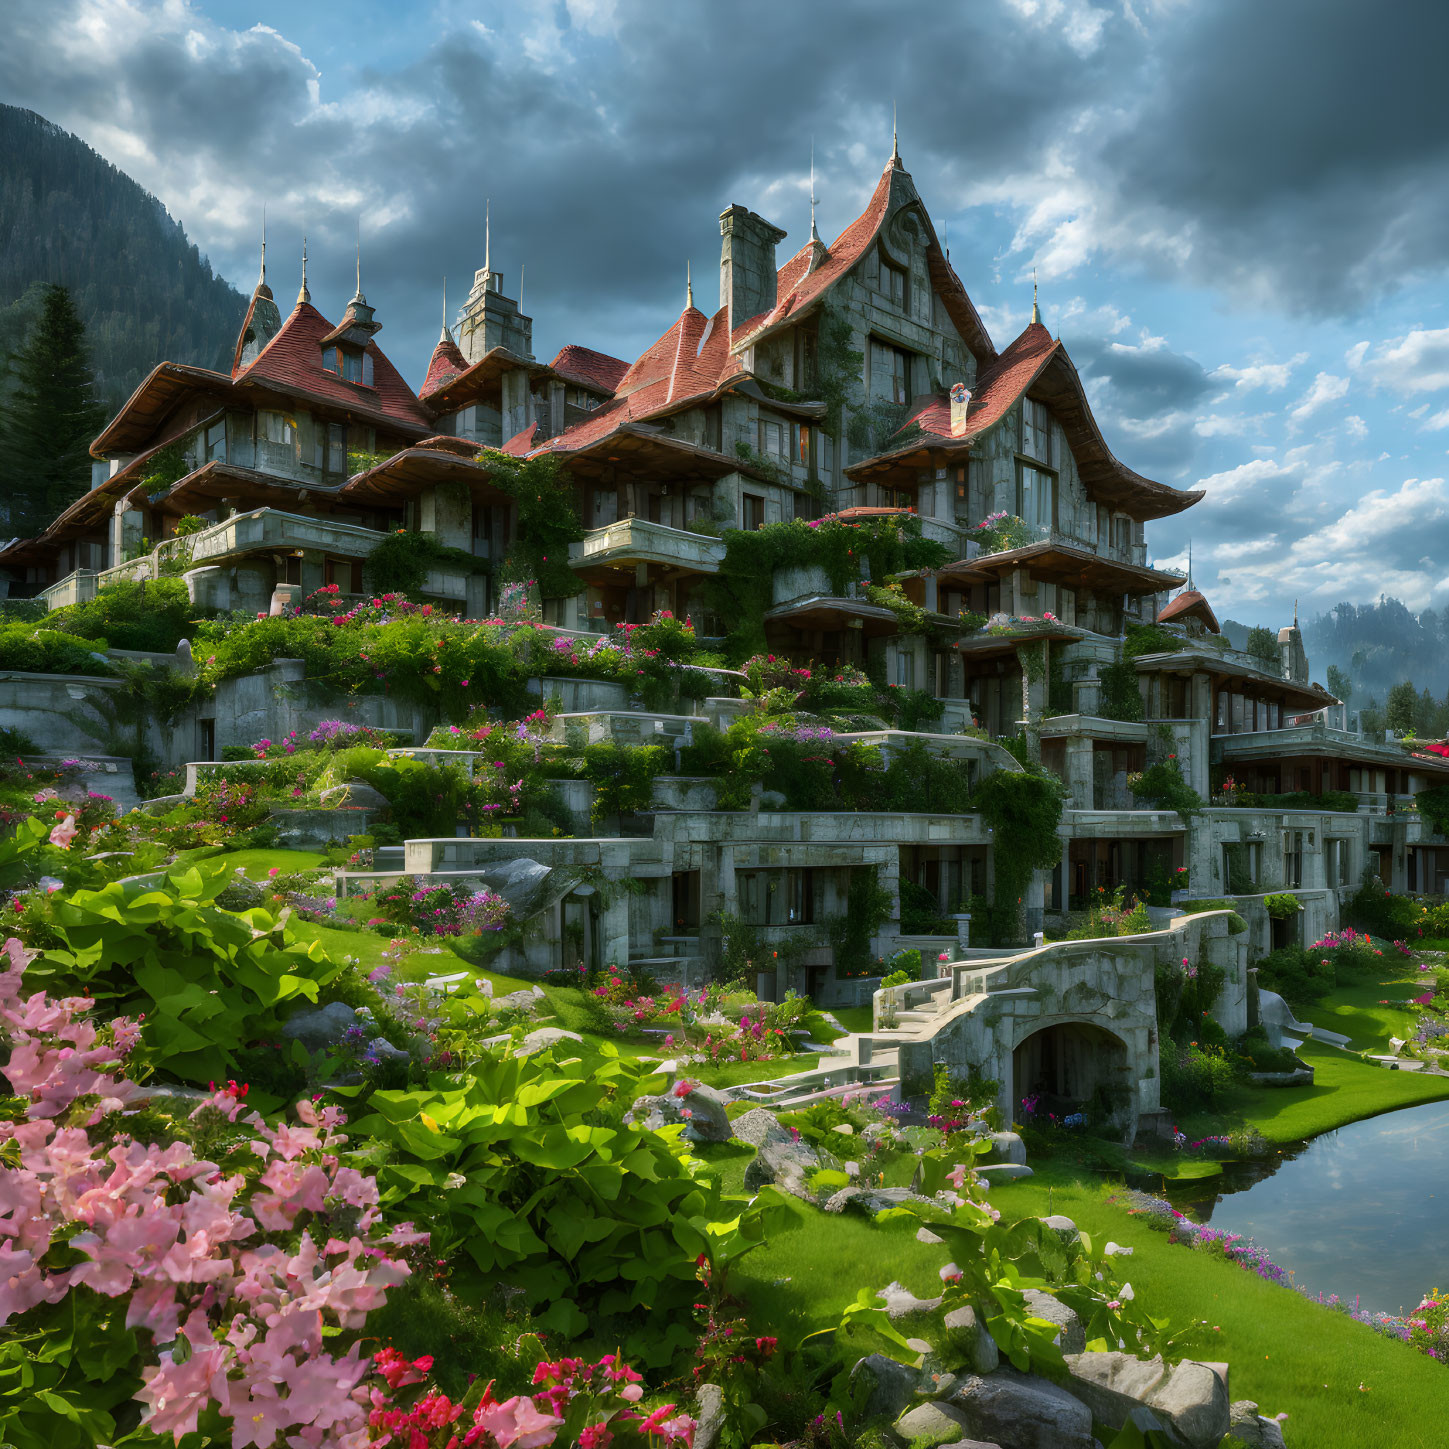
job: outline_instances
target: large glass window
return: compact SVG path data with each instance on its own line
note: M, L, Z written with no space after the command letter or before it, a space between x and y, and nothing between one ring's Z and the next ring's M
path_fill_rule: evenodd
M909 401L910 372L909 355L904 350L872 338L870 342L870 393L872 397L903 405Z
M1048 466L1052 464L1051 447L1051 416L1045 404L1028 398L1023 403L1022 438L1022 453Z

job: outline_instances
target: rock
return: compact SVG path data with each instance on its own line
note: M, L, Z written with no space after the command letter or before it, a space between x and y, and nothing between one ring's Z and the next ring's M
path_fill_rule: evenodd
M855 1180L859 1180L861 1173L860 1163L851 1161L844 1164L844 1169L848 1178Z
M762 790L760 797L760 806L764 809L783 809L788 803L788 799L783 793L773 790Z
M1279 1422L1275 1419L1260 1415L1257 1404L1251 1401L1244 1400L1232 1403L1230 1409L1229 1433L1251 1449L1285 1449L1285 1442Z
M521 989L493 999L493 1006L498 1010L509 1010L530 1011L534 1008L537 999L531 990Z
M281 1027L281 1036L300 1042L308 1052L315 1053L339 1043L347 1031L357 1024L357 1014L353 1008L341 1002L335 1002L319 1007L308 1007L295 1012Z
M988 1376L973 1374L966 1378L953 1396L953 1402L962 1412L968 1432L980 1439L993 1439L1017 1449L1093 1449L1092 1414L1086 1405L1058 1385L1006 1368L1000 1368Z
M854 1135L854 1129L853 1125L847 1123L837 1125L831 1130L842 1135L849 1136Z
M863 1195L862 1189L854 1186L848 1186L839 1190L828 1198L823 1205L823 1211L832 1214L839 1214Z
M1058 1214L1054 1214L1041 1219L1045 1226L1062 1235L1071 1238L1079 1237L1079 1231L1074 1221L1068 1217Z
M490 863L477 871L475 878L478 883L508 900L512 920L523 921L547 904L554 870L528 857L517 857L507 861Z
M1029 1166L1013 1163L999 1163L976 1166L976 1172L990 1184L1032 1177L1034 1172Z
M892 1137L896 1130L891 1123L877 1121L866 1124L861 1133L863 1141L871 1142L883 1137Z
M990 1132L989 1137L993 1150L993 1154L1000 1162L1021 1165L1025 1165L1027 1160L1025 1146L1022 1138L1013 1131Z
M944 1317L944 1326L954 1347L968 1355L971 1369L977 1374L984 1375L994 1372L999 1365L999 1349L991 1335L978 1320L973 1308L968 1305L953 1310Z
M774 1113L763 1107L757 1107L733 1119L732 1126L735 1138L758 1148L765 1141L787 1142L793 1140L792 1134L780 1124Z
M944 1240L933 1232L928 1228L924 1226L917 1230L916 1237L917 1241L927 1245L940 1245Z
M582 1042L583 1038L578 1034L561 1028L549 1027L540 1027L525 1035L516 1050L515 1055L527 1056L565 1041Z
M367 1044L363 1053L376 1061L389 1060L393 1061L410 1062L411 1056L407 1050L395 1046L385 1038L375 1036Z
M877 1297L885 1300L886 1311L893 1322L916 1314L930 1313L940 1306L943 1298L921 1299L898 1282L893 1282L877 1293Z
M351 779L343 783L329 788L320 792L319 798L323 805L334 808L342 805L380 811L390 808L386 796L362 780Z
M714 1449L725 1421L724 1401L723 1391L719 1386L707 1383L700 1385L697 1395L696 1427L692 1442L692 1449Z
M1191 1449L1214 1449L1228 1432L1230 1415L1229 1395L1224 1378L1209 1364L1184 1359L1169 1369L1165 1381L1154 1390L1148 1404L1168 1425L1177 1438Z
M1134 1248L1130 1246L1125 1247L1109 1240L1105 1246L1104 1251L1104 1256L1131 1256L1134 1252Z
M918 1378L917 1371L880 1354L873 1354L858 1361L851 1370L850 1383L853 1391L861 1381L869 1386L863 1406L863 1418L888 1416L893 1420L910 1404Z
M804 1198L809 1196L805 1181L806 1173L819 1165L819 1155L808 1143L789 1141L784 1142L766 1141L760 1145L754 1158L745 1168L744 1186L752 1191L771 1183ZM849 1193L859 1190L847 1188L841 1191Z
M906 1444L920 1449L923 1445L933 1447L962 1440L968 1427L965 1414L948 1403L926 1402L907 1410L894 1424L894 1433Z
M732 1125L726 1111L726 1100L716 1089L695 1082L681 1095L678 1088L664 1094L641 1097L632 1104L629 1115L632 1120L643 1119L644 1125L653 1130L676 1123L685 1123L686 1136L692 1140L722 1142L732 1138Z
M1056 1325L1059 1331L1055 1340L1065 1355L1084 1352L1086 1342L1083 1327L1075 1312L1048 1293L1034 1289L1026 1289L1023 1294L1029 1312Z
M1187 1359L1170 1368L1158 1357L1142 1360L1121 1352L1067 1353L1070 1389L1102 1423L1119 1428L1140 1404L1147 1406L1162 1420L1172 1441L1192 1449L1213 1449L1229 1431L1229 1405L1226 1384L1212 1366Z

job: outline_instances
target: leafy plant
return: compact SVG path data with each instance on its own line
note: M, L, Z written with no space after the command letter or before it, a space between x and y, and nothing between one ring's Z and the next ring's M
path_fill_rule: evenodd
M399 529L385 536L372 548L365 561L365 574L368 586L374 594L395 593L416 599L422 596L427 574L434 569L460 570L472 573L487 572L491 562L463 549L444 545L433 534Z
M996 928L1009 930L1014 938L1020 930L1021 906L1033 871L1052 867L1061 859L1061 842L1057 832L1067 792L1056 776L1038 769L1016 771L997 770L977 787L974 803L994 833Z
M1263 904L1269 916L1275 920L1289 919L1299 914L1303 908L1301 903L1295 895L1288 893L1277 893L1264 896Z

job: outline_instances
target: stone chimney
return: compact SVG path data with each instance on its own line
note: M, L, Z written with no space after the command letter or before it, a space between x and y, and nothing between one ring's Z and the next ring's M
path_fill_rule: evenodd
M728 324L732 331L750 318L773 309L777 302L775 248L787 233L741 205L734 205L719 216L722 241L720 269L720 306L728 309Z

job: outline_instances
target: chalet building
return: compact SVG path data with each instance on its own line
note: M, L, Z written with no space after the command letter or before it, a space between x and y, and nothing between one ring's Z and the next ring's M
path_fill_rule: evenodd
M486 256L455 326L445 326L416 393L378 347L379 322L360 285L335 324L313 305L305 283L284 317L262 271L228 373L169 363L155 369L93 445L109 474L43 532L0 551L13 588L64 606L117 579L183 573L198 608L276 610L325 585L363 594L368 554L389 531L414 528L490 564L503 559L518 523L514 504L478 450L556 459L572 484L585 536L569 550L580 591L544 601L544 622L562 633L590 636L669 608L709 636L727 633L703 586L725 566L728 533L790 521L907 519L954 561L892 581L925 626L912 626L862 578L843 587L807 560L775 570L764 625L770 649L800 663L856 667L936 702L939 718L927 731L864 730L889 753L918 741L982 774L1018 766L999 740L1016 737L1070 788L1058 865L1037 874L1024 905L1031 929L1050 928L1101 890L1159 888L1186 875L1193 896L1239 898L1261 950L1276 930L1252 903L1270 891L1300 892L1304 939L1337 924L1339 902L1372 866L1396 889L1445 890L1449 845L1426 834L1411 806L1415 792L1449 780L1449 760L1366 739L1311 674L1296 624L1281 631L1274 659L1229 649L1209 601L1182 575L1152 564L1145 530L1201 498L1143 477L1115 458L1097 424L1066 346L1038 318L998 349L951 265L900 155L894 153L862 214L828 247L817 234L782 259L783 231L740 205L722 213L718 306L706 315L688 288L683 310L632 363L577 345L539 362L527 317ZM559 901L534 965L548 965L567 929L587 930L593 959L665 961L686 974L700 963L712 915L728 910L780 942L843 911L852 871L872 866L898 902L879 949L907 941L898 907L905 886L948 921L992 886L994 844L979 816L810 814L771 807L721 812L701 781L661 781L655 813L629 836L567 839L409 842L409 870L458 872L526 853L548 864L595 863L645 882L599 918L582 898ZM722 724L748 707L725 688L690 715L648 715L617 686L563 681L559 737L681 743L701 716ZM493 572L437 569L425 592L468 618L497 609ZM1185 814L1137 798L1133 778L1172 755L1206 808ZM207 748L285 734L278 721L216 707ZM818 947L787 986L828 987L831 951ZM1126 653L1132 627L1153 626L1149 652ZM964 920L958 937L914 943L959 952L970 937ZM1242 789L1272 802L1244 809Z

